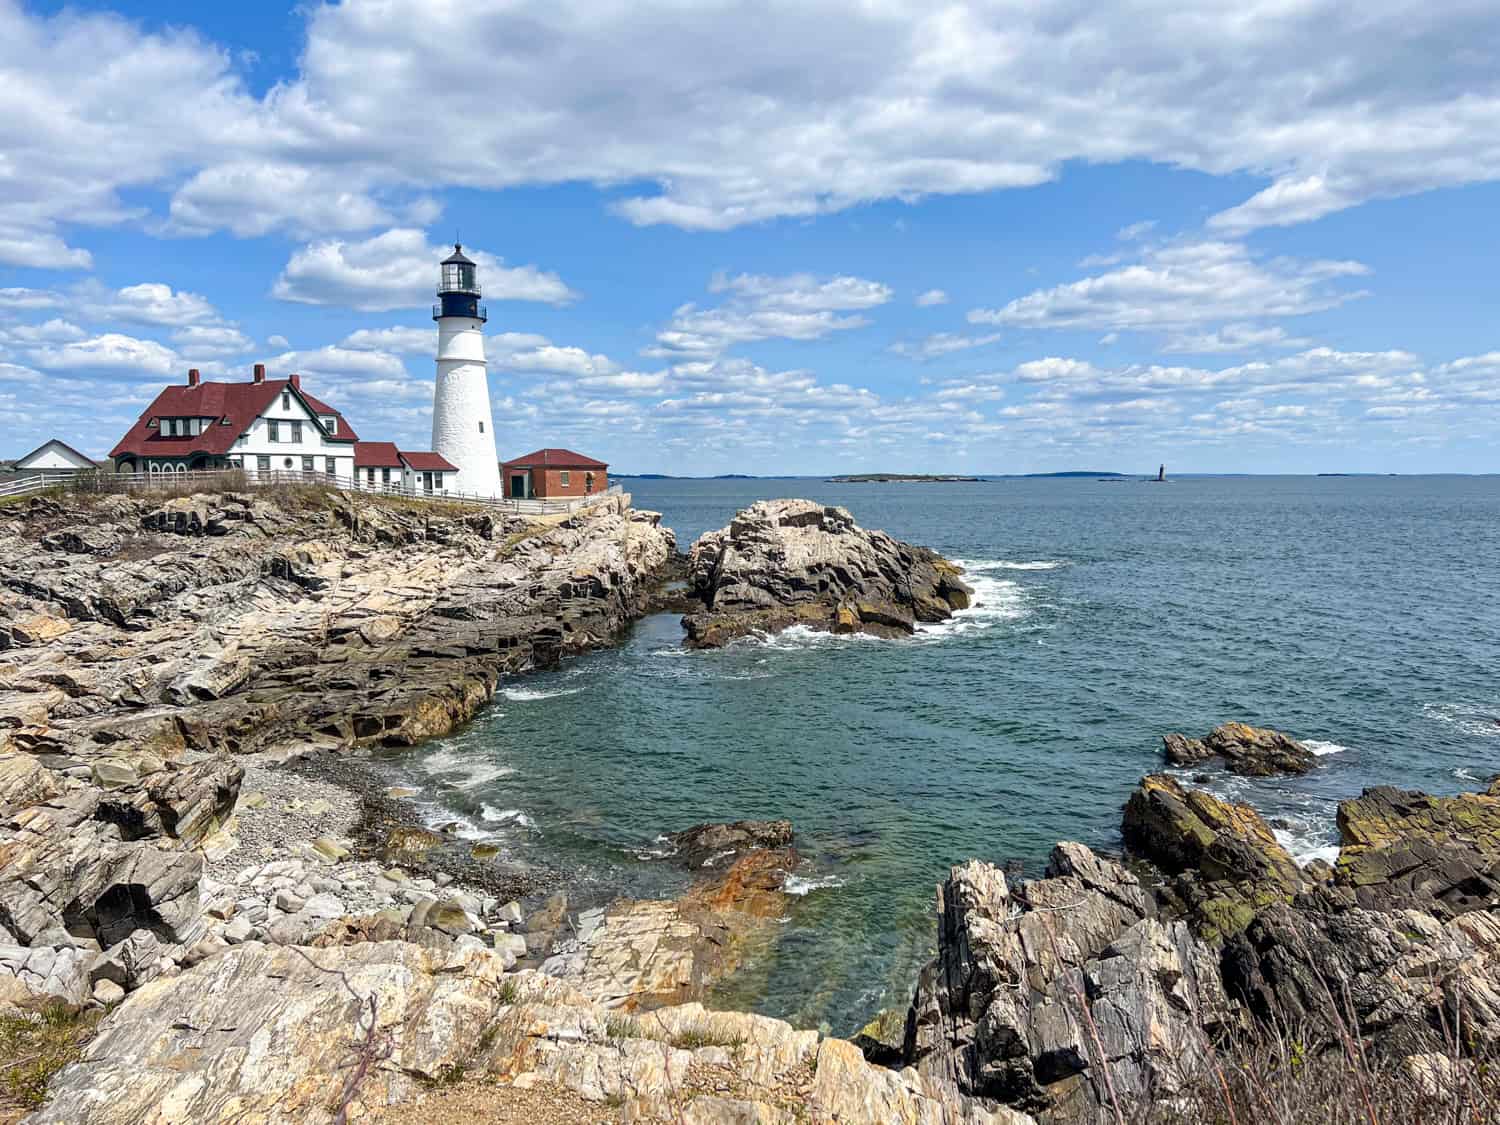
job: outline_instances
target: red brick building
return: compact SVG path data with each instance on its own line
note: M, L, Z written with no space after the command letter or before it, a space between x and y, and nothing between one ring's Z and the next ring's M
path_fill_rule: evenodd
M547 498L580 497L605 491L608 487L607 464L566 449L546 448L500 464L505 497L510 498Z

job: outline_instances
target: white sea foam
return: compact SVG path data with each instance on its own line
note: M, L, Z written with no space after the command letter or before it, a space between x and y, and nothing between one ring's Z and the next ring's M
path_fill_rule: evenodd
M1060 568L1069 565L1069 560L1044 560L1026 561L1004 560L953 560L965 569L966 573L982 573L996 571L1046 571Z
M1474 737L1491 737L1500 738L1500 705L1463 702L1425 703L1420 710L1424 718L1448 727L1454 728L1463 735Z
M460 788L467 789L487 784L513 774L514 769L491 760L454 749L446 749L428 757L419 764L428 775Z
M485 820L493 824L513 824L521 827L530 828L536 828L535 820L521 809L499 809L489 804L482 804L482 814Z
M502 688L502 693L506 698L516 702L532 702L576 694L582 692L584 688L562 688L551 690L515 687Z
M785 893L797 896L805 896L810 893L817 890L838 888L844 886L844 880L838 876L830 875L814 879L805 878L795 875L789 875L782 888Z
M1318 859L1331 863L1337 860L1340 848L1338 844L1328 842L1328 826L1311 823L1311 817L1295 816L1280 818L1292 826L1288 828L1272 828L1273 835L1300 866L1305 866Z
M1344 752L1350 748L1334 742L1325 740L1303 739L1303 745L1316 756L1326 756Z
M972 632L987 630L999 624L1012 622L1027 616L1026 594L1018 583L971 571L963 578L974 591L969 608L956 611L947 621L917 624L916 640L928 643Z
M1467 768L1459 767L1450 771L1455 778L1462 781L1471 782L1482 780L1477 775Z
M656 836L651 845L633 850L636 857L643 860L652 860L669 858L678 854L679 848L670 842L669 838L665 834Z

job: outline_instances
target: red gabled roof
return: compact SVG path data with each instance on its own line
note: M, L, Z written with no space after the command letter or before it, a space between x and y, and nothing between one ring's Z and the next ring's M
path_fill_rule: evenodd
M401 455L394 442L356 442L354 446L354 460L355 468L402 468Z
M283 390L292 389L316 415L333 415L339 419L338 431L332 438L337 441L357 441L357 435L338 411L291 385L289 380L269 380L259 383L202 382L196 385L175 385L164 388L110 453L110 458L124 455L176 457L200 453L220 455L229 452L235 442ZM147 425L150 420L166 417L191 417L214 418L215 422L200 434L186 437L167 437Z
M428 451L399 451L399 456L415 471L445 471L458 472L457 468L437 453Z
M572 469L607 469L607 464L566 449L556 448L543 448L519 458L503 462L503 467L538 467Z

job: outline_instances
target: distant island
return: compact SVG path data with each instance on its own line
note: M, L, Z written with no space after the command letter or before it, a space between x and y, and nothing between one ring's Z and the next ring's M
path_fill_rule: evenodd
M984 478L969 476L949 475L911 474L887 473L871 473L845 475L828 478L826 483L885 483L889 482L912 483L981 482Z

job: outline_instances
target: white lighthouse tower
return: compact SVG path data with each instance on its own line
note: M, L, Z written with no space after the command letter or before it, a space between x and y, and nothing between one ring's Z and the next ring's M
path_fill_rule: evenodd
M456 243L453 254L441 262L441 279L437 291L440 303L432 310L439 329L432 425L432 449L458 469L457 487L461 492L493 497L502 495L489 395L483 332L488 313L479 300L481 293L474 264Z

